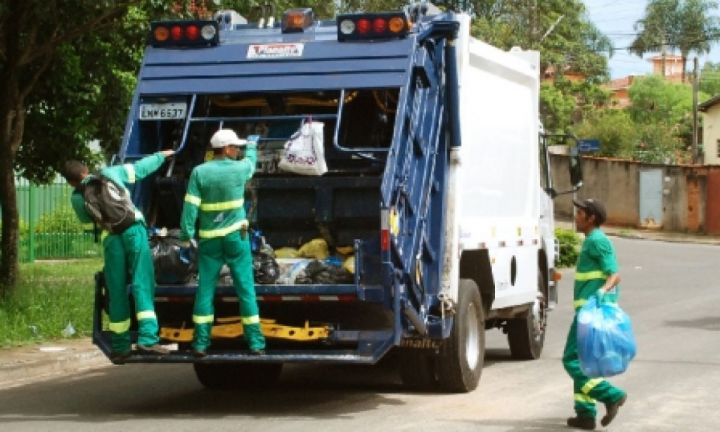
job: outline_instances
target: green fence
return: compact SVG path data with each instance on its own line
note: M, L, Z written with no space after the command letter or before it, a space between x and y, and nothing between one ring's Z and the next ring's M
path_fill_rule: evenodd
M20 219L20 261L31 262L37 259L59 259L96 257L101 255L101 246L96 243L92 232L86 232L75 216L70 204L70 196L73 189L61 178L57 178L53 183L45 185L35 185L25 179L16 179L17 200Z

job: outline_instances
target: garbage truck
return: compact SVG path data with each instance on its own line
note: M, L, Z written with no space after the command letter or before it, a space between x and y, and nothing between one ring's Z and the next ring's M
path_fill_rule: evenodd
M300 281L290 278L254 284L268 350L263 355L251 355L243 341L237 301L230 279L221 277L216 290L212 346L203 359L191 356L192 310L197 279L161 280L156 286L155 302L163 340L172 350L162 357L134 351L125 363L192 363L199 382L210 388L245 385L255 380L266 384L278 378L285 363L374 364L392 353L397 360L401 381L411 388L465 393L477 387L484 363L486 329L504 330L513 359L537 359L542 353L549 312L557 302L557 244L554 234L553 199L559 192L553 188L547 144L539 118L539 53L517 49L502 51L471 36L469 14L416 9L395 12L342 14L330 21L317 19L310 8L286 10L276 24L248 22L239 12L221 10L214 19L152 22L121 146L112 163L130 163L161 149L176 148L176 157L131 190L132 199L145 215L149 229L178 229L190 172L208 158L209 137L221 127L258 142L258 164L245 193L250 225L273 250L293 249L321 239L331 256L341 257L351 270L349 279ZM322 126L315 141L327 170L320 175L302 175L280 169L290 139L307 122ZM108 356L111 337L106 324L107 295L101 272L97 274L93 341ZM575 185L580 183L579 163L571 156L568 170Z

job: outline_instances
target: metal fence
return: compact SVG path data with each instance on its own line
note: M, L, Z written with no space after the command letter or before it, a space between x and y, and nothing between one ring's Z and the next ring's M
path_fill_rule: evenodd
M20 219L20 241L19 248L20 260L24 262L31 262L37 259L59 259L96 257L101 255L102 248L95 240L94 233L86 231L75 215L70 203L70 196L73 189L59 176L55 181L46 185L36 185L25 179L16 179L17 202Z

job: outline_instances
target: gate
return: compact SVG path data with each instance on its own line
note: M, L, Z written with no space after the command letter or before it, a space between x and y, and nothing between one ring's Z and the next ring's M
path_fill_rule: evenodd
M663 220L663 194L662 169L656 168L650 169L640 169L640 176L639 213L640 218L639 225L644 228L661 228Z
M19 227L19 254L21 262L31 262L37 259L53 259L86 258L101 256L101 246L94 241L94 234L81 224L75 215L70 204L70 196L73 189L59 176L52 183L45 185L35 185L26 179L16 178L17 202L20 222Z

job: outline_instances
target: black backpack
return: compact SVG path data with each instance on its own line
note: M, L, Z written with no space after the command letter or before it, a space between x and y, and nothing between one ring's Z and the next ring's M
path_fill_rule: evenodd
M83 183L80 188L80 192L84 199L86 211L96 225L114 234L121 233L135 222L135 208L126 189L105 176L99 175L92 175L89 180Z

